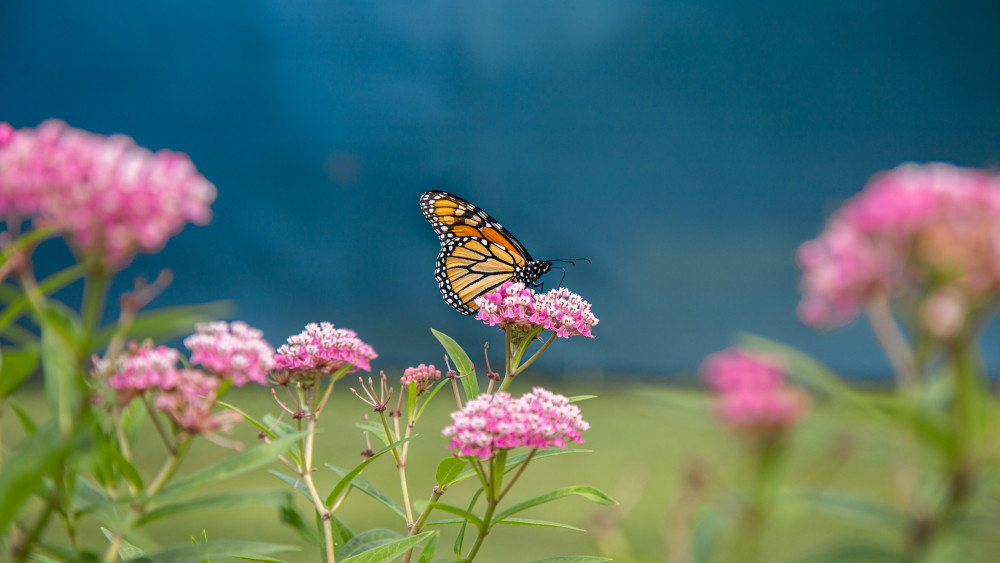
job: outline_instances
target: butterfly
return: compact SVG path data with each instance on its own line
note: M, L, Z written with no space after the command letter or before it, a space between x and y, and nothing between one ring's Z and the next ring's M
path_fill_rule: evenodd
M476 298L495 289L509 281L521 282L530 287L537 287L536 280L552 268L552 261L534 261L521 243L497 221L480 208L461 198L443 191L432 190L423 194L420 199L421 210L438 235L441 245L434 274L444 299L449 305L463 314L470 315L477 311Z

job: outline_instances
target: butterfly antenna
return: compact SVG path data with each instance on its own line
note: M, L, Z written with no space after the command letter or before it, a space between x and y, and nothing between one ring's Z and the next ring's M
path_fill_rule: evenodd
M573 259L557 259L547 260L550 262L561 262L568 263L575 267L575 261L585 261L591 264L591 260L586 258L575 258Z

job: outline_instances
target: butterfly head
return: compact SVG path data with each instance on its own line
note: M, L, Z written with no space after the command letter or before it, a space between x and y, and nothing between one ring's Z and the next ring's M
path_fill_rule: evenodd
M521 268L515 272L514 279L523 283L529 287L535 287L539 285L538 279L550 270L552 266L551 261L529 261Z

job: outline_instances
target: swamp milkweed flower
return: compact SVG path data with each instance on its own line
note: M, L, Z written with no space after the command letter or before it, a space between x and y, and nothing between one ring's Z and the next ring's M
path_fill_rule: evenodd
M103 136L71 127L59 120L47 120L37 127L15 130L8 124L0 124L0 217L37 217L40 224L53 226L64 232L72 248L97 257L105 265L120 269L129 263L136 252L156 252L188 223L206 224L211 216L210 205L216 197L216 188L198 172L187 155L166 150L154 153L137 145L132 138L122 135Z
M202 434L223 430L228 431L241 417L238 413L227 411L212 415L211 411L215 403L220 379L194 369L185 369L179 371L173 385L162 388L155 401L156 408L170 415L180 427L191 433Z
M600 321L591 313L591 305L579 295L571 292L567 288L561 287L542 294L538 294L520 282L507 282L494 291L476 298L475 302L478 307L476 320L482 320L489 326L500 326L501 330L512 326L530 329L538 327L553 331L557 336L565 338L580 335L592 338L591 329Z
M165 346L153 347L151 341L140 345L132 341L129 346L129 351L111 360L99 360L95 362L95 372L108 373L108 385L115 390L122 402L126 404L135 397L150 391L174 386L179 376L178 364L181 356L179 351Z
M411 382L416 382L416 391L418 395L425 391L438 380L441 378L441 372L432 364L430 365L420 364L415 367L409 367L404 370L404 374L400 380L401 385L404 389L408 388Z
M232 380L234 386L242 386L251 381L260 384L265 384L267 375L274 367L274 348L264 340L262 331L239 321L228 323L224 321L196 324L196 332L185 339L184 344L191 352L191 365L201 365L220 377Z
M774 436L791 426L802 416L808 403L807 398L803 392L785 384L786 368L780 359L764 353L738 348L731 348L712 355L705 359L701 367L702 375L715 392L715 414L722 422L740 432L765 438Z
M799 317L810 326L835 326L851 321L864 304L873 298L890 297L916 292L921 297L945 289L945 296L954 297L957 290L964 298L951 300L951 305L968 302L968 310L991 303L1000 292L1000 176L944 163L910 164L873 176L864 189L835 212L820 236L799 246L797 260L803 271L802 284L803 297L798 308ZM928 326L930 332L945 335L954 331L955 319L949 310L940 327ZM924 319L933 322L940 317L938 304Z
M565 447L568 442L582 443L582 432L589 429L589 425L581 416L580 409L563 396L538 387L515 400L507 393L482 394L466 403L462 409L451 414L452 424L443 430L443 435L451 439L447 449L458 450L459 456L474 456L484 460L492 458L499 450L526 447L537 449L545 449L549 447Z
M378 357L373 348L358 338L355 331L348 329L336 329L331 322L309 323L300 334L290 336L285 344L280 347L274 357L274 369L293 377L316 376L332 374L347 365L351 365L348 374L361 370L370 371L370 360Z

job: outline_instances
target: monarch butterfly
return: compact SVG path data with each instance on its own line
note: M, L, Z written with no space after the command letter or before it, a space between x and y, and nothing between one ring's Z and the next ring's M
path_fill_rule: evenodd
M480 208L461 198L443 191L432 190L423 194L420 199L421 209L439 237L441 249L436 261L435 276L444 299L453 308L466 315L474 314L478 308L475 298L495 289L510 280L521 282L530 287L537 286L536 280L553 266L550 261L535 261L520 242L498 222Z

